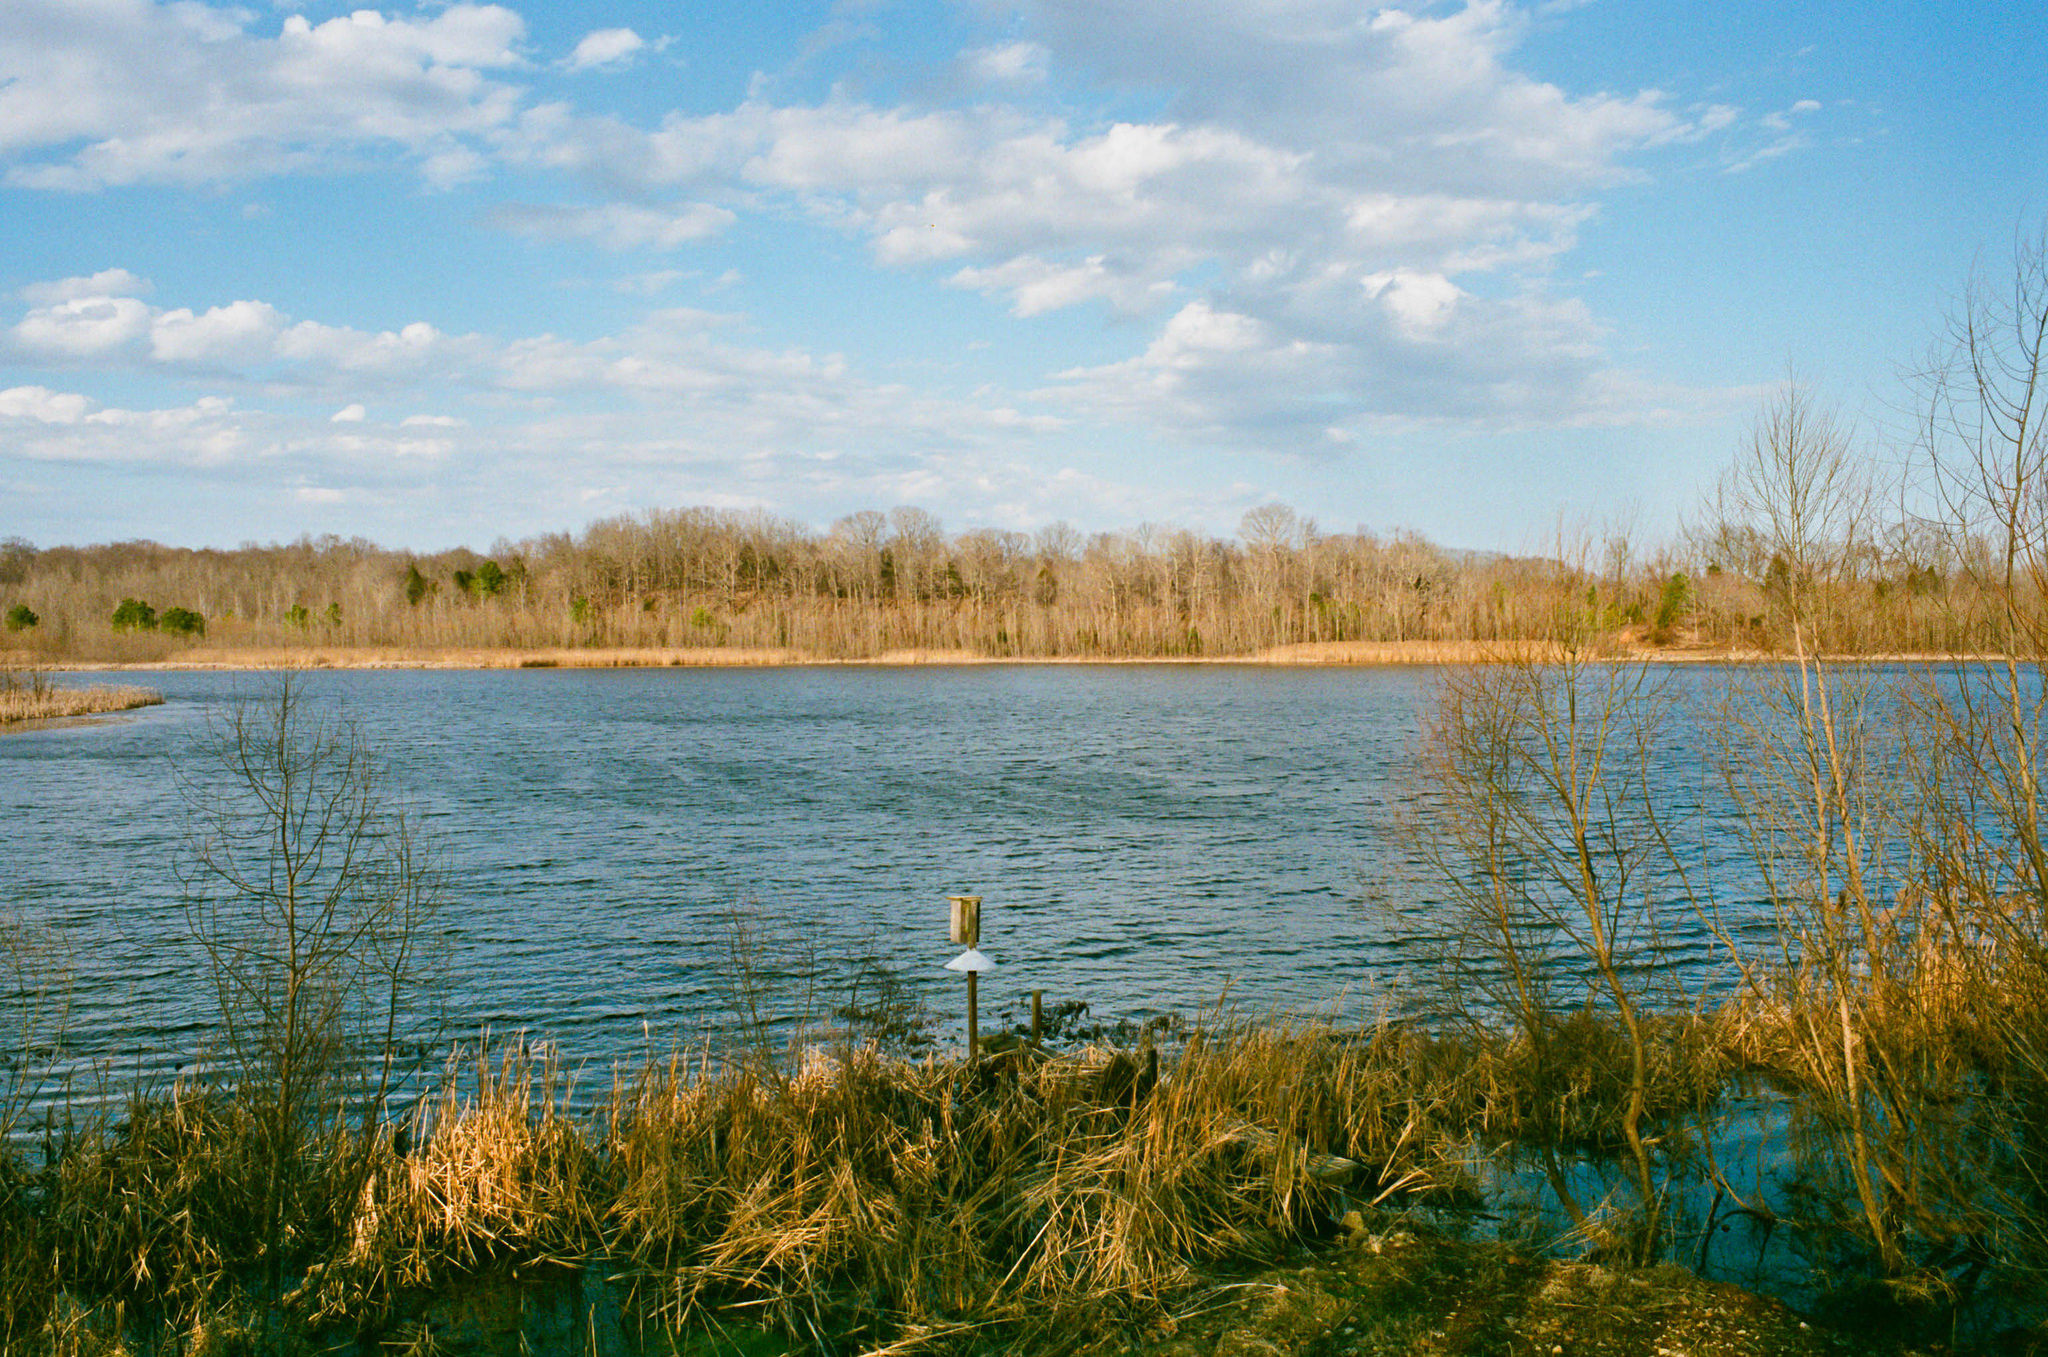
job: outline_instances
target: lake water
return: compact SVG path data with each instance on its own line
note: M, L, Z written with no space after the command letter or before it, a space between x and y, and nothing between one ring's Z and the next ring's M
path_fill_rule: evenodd
M947 1014L961 1006L946 930L948 893L983 895L984 1021L1032 991L1089 1002L1098 1018L1203 1011L1225 993L1244 1010L1399 1007L1442 925L1404 808L1428 794L1411 767L1435 675L1428 669L1268 669L1177 666L331 672L308 677L309 699L359 722L390 768L390 794L418 810L445 876L450 1020L455 1031L520 1029L598 1062L697 1034L729 1017L722 978L733 910L760 920L763 934L813 946L828 970L877 955ZM168 704L107 722L0 737L0 813L9 827L4 900L66 939L75 979L71 1028L85 1053L149 1072L172 1068L205 1038L205 974L184 932L176 867L187 837L173 766L190 759L219 703L265 691L265 675L148 675ZM1678 728L1662 757L1673 805L1696 806L1708 777L1699 733ZM1724 682L1723 671L1695 669L1673 680L1693 692Z

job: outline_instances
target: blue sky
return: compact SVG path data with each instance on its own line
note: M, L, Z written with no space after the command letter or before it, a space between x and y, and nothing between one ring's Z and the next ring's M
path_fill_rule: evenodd
M2048 48L2035 4L1487 3L1380 7L1327 0L1054 0L720 6L641 3L399 7L13 0L0 7L0 532L48 545L139 537L199 546L333 533L424 549L560 530L654 505L758 507L821 527L854 509L920 504L953 528L1177 524L1228 534L1248 507L1280 499L1332 530L1412 528L1454 546L1527 549L1568 518L1632 517L1650 538L1666 534L1732 452L1761 393L1792 367L1843 404L1876 450L1902 456L1899 371L1922 355L1975 266L1993 275L2048 211Z

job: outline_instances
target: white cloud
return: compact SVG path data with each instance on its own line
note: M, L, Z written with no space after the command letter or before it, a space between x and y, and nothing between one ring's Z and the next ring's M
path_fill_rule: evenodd
M240 380L290 386L355 389L370 383L397 386L460 378L469 365L488 365L496 348L481 335L449 335L425 322L413 322L397 329L375 332L292 318L265 301L241 300L196 311L187 307L161 311L136 298L96 296L30 309L8 333L9 346L19 358L71 364L130 365L139 363L174 369L201 369L232 374Z
M426 322L413 322L393 331L374 332L301 320L279 332L271 354L275 360L294 366L309 379L346 378L352 386L371 378L400 386L446 377L463 363L488 353L490 344L479 336L449 336Z
M647 45L631 28L611 28L592 31L581 40L565 63L567 68L574 71L622 67Z
M203 369L261 390L342 393L369 386L388 392L427 390L488 403L511 397L548 403L563 399L688 414L689 422L740 447L813 438L823 430L857 428L876 439L913 424L937 429L945 420L904 414L917 397L859 380L841 355L738 345L716 337L738 318L695 308L661 309L617 336L579 342L544 334L500 343L478 335L450 335L423 321L379 332L292 318L265 302L250 300L154 313L139 300L95 298L32 311L16 329L48 354L64 357L120 351L126 362L174 370ZM401 422L398 435L362 431L322 444L335 454L370 452L380 457L446 457L468 423L453 413L412 415ZM7 397L6 413L45 420L92 420L140 430L135 412L94 412L83 397L21 387ZM975 403L940 403L963 428L1022 428L1013 415L997 417ZM349 399L324 418L327 426L373 426L365 401Z
M216 464L254 451L251 428L227 398L206 396L187 405L145 410L101 406L84 395L31 387L0 392L0 418L15 417L23 422L10 431L6 454L40 462L125 463L164 462L198 466Z
M122 268L110 268L90 275L28 284L20 289L19 296L33 306L47 306L91 297L140 297L149 295L153 289L150 282Z
M955 285L989 293L1010 293L1014 315L1028 317L1098 298L1106 299L1121 313L1141 313L1166 303L1177 289L1171 278L1120 269L1101 254L1072 265L1059 264L1024 254L993 268L962 268L948 280Z
M1064 371L1038 397L1079 415L1158 429L1178 437L1313 457L1331 455L1360 432L1428 425L1490 429L1622 423L1663 418L1671 410L1699 411L1714 393L1652 388L1609 368L1602 359L1602 329L1581 302L1531 293L1491 300L1465 293L1438 274L1392 271L1348 280L1348 287L1245 295L1239 312L1196 301L1176 313L1142 354L1122 361Z
M0 159L7 161L6 182L24 187L75 191L135 182L204 183L330 165L356 152L395 149L421 158L432 181L451 183L474 168L476 152L462 144L506 124L517 110L518 92L483 73L518 66L525 22L511 10L492 5L456 4L425 18L388 18L370 9L318 23L290 14L272 38L251 32L252 13L192 3L156 5L130 0L12 0L0 9Z
M30 355L79 359L103 357L121 350L148 330L151 313L146 303L130 297L90 296L33 309L13 328L15 344Z
M1369 275L1360 280L1366 295L1379 303L1394 318L1399 329L1410 339L1433 337L1444 330L1464 292L1442 275L1398 269Z
M1172 117L1233 127L1273 144L1315 149L1319 160L1346 177L1378 167L1383 188L1539 193L1627 177L1614 158L1675 121L1658 94L1575 96L1512 69L1505 61L1526 30L1521 11L1499 0L1478 0L1453 10L1388 8L1364 14L1351 0L1292 0L1277 6L1256 0L1130 0L1108 7L1086 0L1026 0L1024 20L1060 63L1082 66L1113 82L1172 93Z
M76 424L95 408L94 403L81 394L57 392L43 386L21 386L0 391L0 419L30 419L47 424Z
M1209 314L1245 316L1269 335L1268 402L1241 432L1253 446L1274 447L1282 403L1412 413L1440 395L1443 355L1489 375L1518 360L1526 369L1462 386L1451 406L1473 419L1600 418L1610 409L1590 374L1601 369L1599 326L1550 294L1550 271L1597 210L1588 195L1639 176L1632 154L1726 136L1739 110L1713 103L1676 111L1660 91L1575 94L1517 71L1511 61L1526 28L1523 12L1502 0L1361 12L1348 0L1138 0L1107 7L1085 0L1024 0L1018 38L960 53L962 69L994 90L1029 85L1051 71L1088 73L1109 91L1135 90L1164 107L1153 119L1074 126L997 102L961 108L884 107L837 96L814 106L777 106L756 93L731 112L670 116L648 131L553 104L529 109L502 145L516 163L572 172L638 201L621 213L651 213L646 197L679 192L794 210L865 239L884 267L943 270L944 282L1001 298L1018 317L1094 303L1131 317L1187 305L1200 288ZM1087 389L1135 419L1156 364L1191 338L1166 321L1143 356L1094 369ZM593 209L559 209L520 228L638 244L652 228L622 228ZM1138 384L1127 402L1110 400L1103 386L1119 378ZM1226 437L1233 403L1220 403L1215 426ZM1345 362L1375 364L1369 376L1345 377ZM1457 352L1472 341L1494 345L1491 356Z
M150 325L151 356L160 362L200 364L258 360L268 356L286 323L286 317L264 302L243 300L212 308L197 316L187 308L158 314Z
M1028 41L1016 41L996 46L972 50L963 54L968 68L979 80L996 85L1028 86L1043 83L1047 76L1049 52L1042 44Z
M839 90L817 105L776 103L767 77L736 107L708 114L674 112L648 127L532 98L510 80L559 78L524 62L525 25L507 8L463 4L392 19L368 10L319 23L289 15L271 37L251 13L129 0L21 0L0 9L0 161L13 184L83 189L130 182L194 182L402 158L431 186L448 188L510 166L573 203L502 205L488 219L524 235L666 251L719 236L744 212L779 213L861 241L876 263L983 293L1021 317L1092 305L1134 319L1123 358L1064 371L1021 406L1017 392L949 401L863 379L841 355L734 343L723 319L678 309L598 340L449 334L424 321L378 331L299 320L255 300L159 311L140 299L148 284L120 270L33 286L9 348L30 356L232 374L254 391L315 392L326 402L489 404L476 421L534 451L602 447L616 461L686 457L746 479L753 454L820 484L833 453L901 429L934 446L1050 436L1060 414L1255 450L1327 454L1378 421L1448 421L1483 427L1625 419L1672 403L1613 369L1601 324L1552 277L1609 186L1640 177L1643 152L1717 141L1729 170L1789 151L1812 101L1792 104L1777 139L1734 150L1740 111L1645 91L1574 93L1515 69L1526 13L1505 0L1361 11L1352 0L1021 0L1014 34L960 53L950 73L985 102L957 108L870 103ZM338 429L308 417L304 456L363 456L456 459L477 435L452 424ZM650 46L629 28L588 32L556 70L629 64ZM650 295L691 275L664 268L613 284Z

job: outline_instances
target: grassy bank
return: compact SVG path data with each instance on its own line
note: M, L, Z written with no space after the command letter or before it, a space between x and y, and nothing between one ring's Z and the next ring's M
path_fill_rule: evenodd
M279 1295L265 1290L261 1118L233 1091L196 1083L136 1097L121 1117L18 1144L0 1180L0 1350L52 1353L306 1351L368 1343L386 1351L937 1352L1524 1352L1540 1336L1579 1351L1645 1352L1674 1335L1701 1352L1834 1351L1782 1307L1630 1259L1661 1256L1712 1268L1727 1228L1716 1221L1735 1178L1711 1167L1716 1135L1764 1088L1793 1109L1822 1110L1797 1061L1777 1058L1812 1015L1737 1006L1711 1016L1657 1016L1648 1126L1665 1153L1655 1247L1639 1252L1618 1131L1629 1097L1625 1037L1590 1014L1556 1022L1542 1051L1507 1033L1432 1024L1233 1026L1193 1032L1175 1050L1087 1048L1043 1055L1018 1042L978 1064L898 1057L853 1039L779 1060L672 1056L621 1075L592 1102L557 1065L482 1047L448 1066L440 1090L398 1121L340 1121L300 1146L288 1192ZM1824 1153L1794 1141L1783 1179L1739 1200L1745 1220L1770 1212L1839 1310L1869 1320L1857 1344L1946 1333L1971 1305L1999 1315L2044 1275L2040 1215L2026 1216L2024 1164L1980 1158L1973 1252L1927 1263L1902 1286L1859 1244L1852 1202L1828 1186ZM1502 1208L1498 1169L1560 1162L1610 1184L1590 1226L1531 1219L1496 1239L1456 1239ZM2044 1089L1991 1062L2008 1087L1948 1113L1947 1134L1984 1150ZM1954 1048L1973 1035L1953 1028L1921 1036ZM1680 1208L1714 1193L1716 1217Z
M71 719L117 712L163 703L160 693L143 687L94 685L83 687L56 686L43 671L0 668L0 727L33 721Z

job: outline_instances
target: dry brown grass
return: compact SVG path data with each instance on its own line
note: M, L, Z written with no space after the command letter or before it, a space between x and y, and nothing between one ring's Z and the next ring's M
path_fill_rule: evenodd
M71 719L132 709L164 702L160 692L140 687L95 685L79 688L61 687L51 682L47 674L39 670L21 670L0 668L0 726L30 721Z
M309 1143L290 1225L292 1286L275 1318L291 1332L429 1341L431 1302L504 1279L608 1277L629 1321L684 1340L739 1324L803 1347L937 1349L1012 1344L1050 1352L1099 1347L1170 1328L1222 1274L1269 1265L1352 1211L1469 1199L1477 1159L1540 1134L1611 1154L1628 1088L1613 1025L1590 1013L1560 1019L1541 1071L1516 1039L1390 1023L1360 1031L1307 1022L1197 1030L1151 1074L1147 1051L1005 1052L980 1064L895 1058L864 1045L810 1050L792 1068L677 1054L620 1077L592 1103L561 1068L517 1049L482 1050L447 1071L442 1090L368 1142L341 1134ZM10 1162L1 1218L0 1329L10 1351L93 1351L57 1338L107 1332L111 1312L197 1340L262 1328L254 1123L228 1094L187 1088L131 1106L123 1120L85 1128L43 1174ZM1658 1016L1650 1121L1663 1134L1710 1113L1750 1060L1771 1061L1773 1023L1798 1019L1752 1006L1705 1017Z
M1363 1035L1309 1027L1199 1034L1151 1080L1144 1059L1096 1048L1045 1059L1017 1051L970 1069L956 1062L901 1060L862 1046L811 1052L794 1072L673 1057L621 1080L590 1114L575 1113L570 1079L517 1053L477 1055L416 1111L405 1132L372 1142L368 1175L356 1172L364 1146L340 1136L307 1145L301 1196L291 1206L293 1324L379 1330L434 1295L494 1269L563 1276L595 1263L617 1279L642 1321L673 1332L738 1313L803 1343L828 1332L890 1342L912 1333L1001 1331L1061 1346L1155 1320L1215 1262L1262 1258L1333 1216L1339 1193L1397 1203L1458 1183L1461 1172L1426 1054L1398 1029ZM42 1179L42 1207L8 1215L24 1263L2 1304L14 1332L48 1332L63 1293L189 1330L247 1307L260 1246L253 1124L231 1097L189 1089L135 1104L122 1122L87 1128Z

